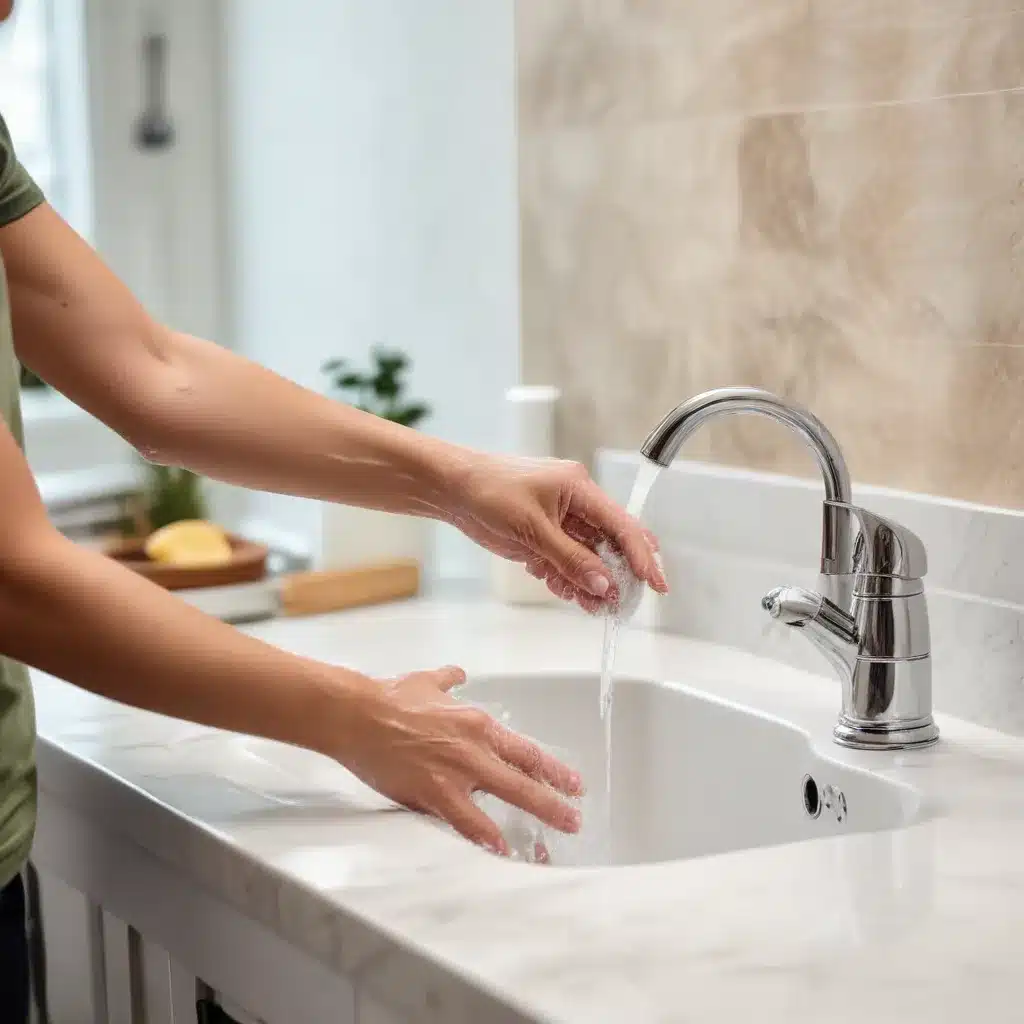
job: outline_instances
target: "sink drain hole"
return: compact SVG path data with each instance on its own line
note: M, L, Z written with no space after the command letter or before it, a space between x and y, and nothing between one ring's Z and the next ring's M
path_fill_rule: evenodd
M813 777L808 775L804 777L802 785L803 801L806 814L813 819L817 818L821 812L821 804L818 787Z

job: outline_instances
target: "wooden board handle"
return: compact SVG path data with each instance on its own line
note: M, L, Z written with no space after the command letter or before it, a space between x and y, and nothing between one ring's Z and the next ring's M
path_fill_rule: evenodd
M283 578L281 588L281 611L284 616L296 616L322 614L343 609L369 605L415 596L420 590L420 566L415 560L399 560L349 570L297 573Z

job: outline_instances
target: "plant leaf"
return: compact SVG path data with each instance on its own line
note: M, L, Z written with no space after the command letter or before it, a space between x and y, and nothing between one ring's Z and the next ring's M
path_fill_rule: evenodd
M398 397L402 389L402 384L395 372L386 372L382 371L374 378L373 385L374 392L380 399L389 400L393 400Z
M331 384L342 400L366 413L408 426L413 427L429 415L431 410L425 403L407 403L402 400L406 385L404 376L411 362L403 352L375 344L371 350L371 370L366 373L351 371L345 359L331 359L323 364L323 371L333 376Z
M428 406L422 403L416 403L394 409L390 418L394 421L410 428L414 427L428 416L430 411Z

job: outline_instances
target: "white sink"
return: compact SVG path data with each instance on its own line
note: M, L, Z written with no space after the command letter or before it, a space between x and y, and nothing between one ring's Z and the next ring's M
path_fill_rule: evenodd
M582 802L584 829L579 837L564 837L548 831L543 837L552 865L621 864L667 861L845 833L899 828L913 822L922 803L915 790L816 754L806 733L784 722L677 685L626 678L616 680L611 735L612 762L610 814L605 788L605 735L599 712L599 679L594 675L481 680L460 689L460 698L479 704L552 750L581 771L589 792ZM522 830L524 819L488 798L482 804L500 820L503 810L509 828Z
M459 690L460 699L482 706L517 730L532 737L582 772L589 793L581 802L585 825L579 836L567 837L540 828L535 821L490 797L477 798L503 827L513 846L528 860L538 839L547 849L552 866L614 865L675 860L846 833L893 829L908 825L920 814L921 800L914 789L838 763L814 751L807 733L782 721L678 685L628 678L616 680L612 736L612 786L610 806L606 797L604 727L599 715L599 678L590 674L480 679ZM261 739L232 736L233 753L227 757L221 740L211 770L239 787L278 802L326 806L360 814L396 808L330 759Z

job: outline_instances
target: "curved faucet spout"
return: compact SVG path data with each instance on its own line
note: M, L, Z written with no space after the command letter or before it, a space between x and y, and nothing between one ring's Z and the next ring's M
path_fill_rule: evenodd
M760 414L786 425L799 435L815 456L823 477L826 499L830 502L850 504L852 492L848 468L837 441L821 421L807 411L763 390L746 387L730 387L709 391L694 397L676 407L648 437L641 450L644 456L663 467L670 465L687 439L709 419L725 414Z

